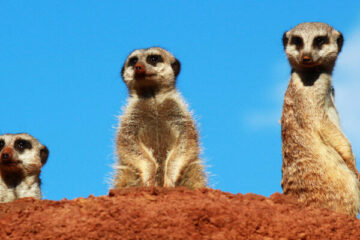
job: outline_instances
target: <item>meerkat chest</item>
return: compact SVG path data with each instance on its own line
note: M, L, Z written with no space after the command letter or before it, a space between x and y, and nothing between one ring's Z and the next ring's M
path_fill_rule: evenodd
M1 183L0 186L0 202L10 202L16 199L17 198L15 189L13 188L7 188L7 186L5 184Z
M167 99L163 101L159 102L154 99L150 99L152 100L142 101L138 102L134 109L135 109L132 115L133 120L134 120L140 124L139 128L153 130L153 131L158 130L165 128L172 128L180 124L184 118L184 114L179 105L175 100L171 99Z
M24 181L17 186L16 191L16 195L18 198L29 197L41 198L41 194L40 187L38 181L31 180L31 181L27 183Z
M330 119L335 125L340 126L339 117L335 106L333 89L329 83L320 79L318 83L317 81L313 86L303 86L302 83L296 82L295 87L293 91L294 103L296 106L296 115L300 120L305 121L307 126L321 124L325 117L326 118Z
M163 101L159 102L154 99L144 101L140 101L135 108L136 109L133 115L133 119L137 122L138 128L138 137L145 146L151 148L157 159L161 159L165 157L167 153L178 137L181 129L185 124L184 122L185 118L184 114L179 105L174 99L166 99Z

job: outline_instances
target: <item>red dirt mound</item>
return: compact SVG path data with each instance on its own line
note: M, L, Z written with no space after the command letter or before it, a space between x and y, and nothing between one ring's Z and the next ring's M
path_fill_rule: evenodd
M202 189L194 191L183 188L166 189L162 188L130 188L132 189L111 190L109 196L93 197L59 201L39 200L28 198L9 203L0 204L0 239L156 239L290 239L360 239L360 221L344 215L339 214L323 209L304 208L297 204L294 200L277 193L268 198L253 194L232 194L210 189Z

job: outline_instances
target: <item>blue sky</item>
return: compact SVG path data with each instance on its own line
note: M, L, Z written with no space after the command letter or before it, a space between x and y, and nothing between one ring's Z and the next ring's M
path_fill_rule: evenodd
M275 192L281 192L281 145L279 120L281 115L282 100L287 84L290 70L282 48L281 39L283 32L303 21L320 21L329 23L345 35L345 44L334 73L337 105L345 132L352 143L356 155L360 157L360 110L352 108L356 102L360 102L356 89L360 88L358 80L360 59L357 54L360 50L360 1L164 1L0 1L0 59L1 103L0 133L28 132L50 148L50 157L42 172L44 198L57 200L64 198L87 197L90 193L96 196L107 194L115 160L114 151L115 129L121 109L126 104L127 90L118 73L126 57L133 49L160 46L172 52L182 62L182 69L178 79L178 87L193 111L199 127L203 151L202 156L209 168L211 187L234 193L244 193L251 192L268 196Z

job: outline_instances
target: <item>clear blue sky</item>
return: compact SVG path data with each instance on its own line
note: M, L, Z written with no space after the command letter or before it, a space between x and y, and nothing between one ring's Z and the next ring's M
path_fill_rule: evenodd
M155 46L161 46L172 52L182 62L182 69L178 79L178 87L193 111L199 127L203 149L202 157L209 167L211 186L224 191L268 195L281 190L281 158L280 119L283 95L288 81L290 69L285 58L281 42L283 32L303 21L324 21L342 31L345 37L345 52L350 37L355 35L360 25L360 1L135 1L0 1L0 62L1 104L0 133L28 132L50 148L50 156L42 174L44 199L56 199L106 195L109 188L109 180L113 171L111 165L115 163L114 140L117 118L126 102L127 90L120 77L120 69L127 55L134 49ZM360 135L348 130L350 140L359 139ZM340 92L341 99L337 100L347 103L349 95ZM347 118L339 108L341 120ZM359 157L358 145L353 148Z

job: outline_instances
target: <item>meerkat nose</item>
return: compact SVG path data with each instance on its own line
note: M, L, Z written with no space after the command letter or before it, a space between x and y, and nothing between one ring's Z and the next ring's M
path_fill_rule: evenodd
M3 150L3 151L0 157L2 161L3 160L8 160L12 158L12 149L11 149L7 147L6 146Z
M304 55L304 57L303 55L301 59L302 63L311 63L312 62L312 58L310 56L306 55Z
M144 64L140 63L137 63L134 67L136 75L137 74L144 74L145 72L145 68Z
M4 153L1 155L1 159L2 159L6 160L10 158L10 154L8 153Z

